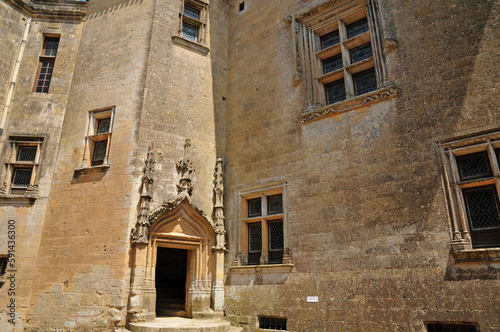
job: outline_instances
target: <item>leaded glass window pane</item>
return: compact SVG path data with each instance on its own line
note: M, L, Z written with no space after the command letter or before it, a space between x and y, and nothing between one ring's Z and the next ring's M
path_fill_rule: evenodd
M262 215L261 198L258 198L254 199L248 200L248 217L253 217L260 216Z
M372 56L372 52L370 42L366 44L362 45L353 49L350 51L351 57L351 62L354 63L358 62L371 57Z
M283 221L279 220L281 221L275 221L269 222L269 246L270 250L282 250L283 248Z
M267 197L268 205L268 214L272 214L281 213L283 212L283 207L282 196L281 194L279 195L271 196Z
M487 152L482 152L458 157L456 158L460 179L461 180L468 180L475 179L492 176L492 173Z
M94 151L92 161L92 166L101 165L103 164L106 153L107 147L107 140L103 140L105 141L99 141L94 143Z
M483 187L464 190L464 194L468 213L471 226L473 230L488 228L500 227L500 222L498 200L495 186Z
M258 252L262 251L262 230L261 223L253 223L248 225L249 241L249 252Z
M110 118L99 119L98 122L97 130L96 134L108 133L110 128Z
M339 55L323 60L323 64L324 74L326 74L330 72L332 72L343 67L342 57L339 53Z
M28 162L34 162L36 157L37 147L35 146L20 146L18 152L17 161Z
M372 91L376 89L376 82L375 71L374 69L370 69L353 75L354 82L356 93L356 95L361 95L368 92Z
M363 19L358 21L351 24L346 27L347 29L348 38L351 38L358 35L368 31L368 26L367 19L365 18Z
M59 42L59 38L55 37L47 37L46 36L45 41L43 56L54 57L56 56Z
M30 184L33 169L19 169L19 168L14 170L12 185L13 188L27 188Z
M191 7L187 6L185 6L184 9L184 15L191 18L198 20L199 20L200 15L200 11Z
M328 104L332 104L346 99L346 93L345 88L344 79L342 79L325 85L325 90L327 97L327 102Z
M321 44L321 48L324 49L339 43L340 42L339 31L337 30L332 32L331 32L321 37L320 36Z
M54 61L42 61L41 64L39 75L37 82L36 92L47 93L48 93L52 75L54 66Z
M194 42L197 42L198 29L195 27L191 25L184 23L183 22L182 29L182 37L186 39L190 40Z

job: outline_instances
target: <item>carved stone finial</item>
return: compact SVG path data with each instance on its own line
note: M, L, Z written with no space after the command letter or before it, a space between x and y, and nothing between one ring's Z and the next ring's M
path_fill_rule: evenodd
M214 193L215 197L214 214L214 219L216 227L215 229L216 237L216 245L213 249L220 250L225 250L225 236L226 232L224 224L224 218L223 195L224 191L223 176L223 161L220 156L217 158L214 176Z
M154 171L154 156L153 145L152 143L148 150L147 156L145 160L145 165L143 169L143 173L142 182L140 190L140 197L138 207L138 215L136 225L137 226L131 230L131 239L133 243L148 243L148 231L150 224L149 220L150 202L152 200L153 190L153 179L152 174Z
M191 161L189 159L189 150L191 146L191 139L186 139L184 146L184 152L183 159L178 161L176 164L177 171L180 176L179 183L177 186L177 190L179 195L187 193L188 195L192 195L193 185L191 182L190 176L192 172L194 172Z

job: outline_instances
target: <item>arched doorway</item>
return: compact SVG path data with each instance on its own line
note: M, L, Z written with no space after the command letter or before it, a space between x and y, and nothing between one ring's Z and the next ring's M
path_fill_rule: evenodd
M148 238L147 243L136 243L134 247L134 263L129 311L131 315L131 321L147 321L159 316L166 316L171 315L193 317L205 317L222 313L223 297L223 261L224 249L216 246L216 226L204 213L193 205L188 195L164 204L150 214L151 225L146 233Z

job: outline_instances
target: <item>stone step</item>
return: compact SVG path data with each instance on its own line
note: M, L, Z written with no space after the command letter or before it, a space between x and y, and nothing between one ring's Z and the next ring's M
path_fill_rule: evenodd
M231 326L229 321L217 319L192 319L176 317L164 317L158 318L150 322L140 323L130 323L129 330L133 332L168 332L172 331L198 332L196 331L205 332L236 332L242 330L231 330Z

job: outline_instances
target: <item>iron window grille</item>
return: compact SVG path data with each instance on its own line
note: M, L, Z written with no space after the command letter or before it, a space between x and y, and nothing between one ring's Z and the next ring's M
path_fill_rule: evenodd
M89 117L87 129L87 134L85 141L84 153L81 167L109 165L109 160L110 148L114 118L114 107L105 109L89 112Z
M286 330L287 328L287 319L285 318L265 317L259 317L259 327L260 329L279 330Z
M36 77L37 77L33 91L39 93L48 93L53 73L55 61L59 44L59 37L45 37L43 46L39 61Z
M40 159L40 154L43 138L35 137L10 137L10 155L6 165L6 172L3 186L0 190L0 194L12 194L14 195L25 194L29 188L31 194L36 191L37 175Z
M283 193L276 193L276 189L269 192L259 192L255 194L259 197L252 197L243 200L243 217L246 234L245 239L248 257L247 264L252 265L258 265L262 263L262 259L269 264L283 264L285 241L284 222Z
M500 131L489 134L447 142L441 145L441 154L445 170L444 174L451 218L452 238L452 247L457 251L480 248L493 248L500 247L500 188L499 184L500 172L499 166L500 162L499 154L500 148Z

